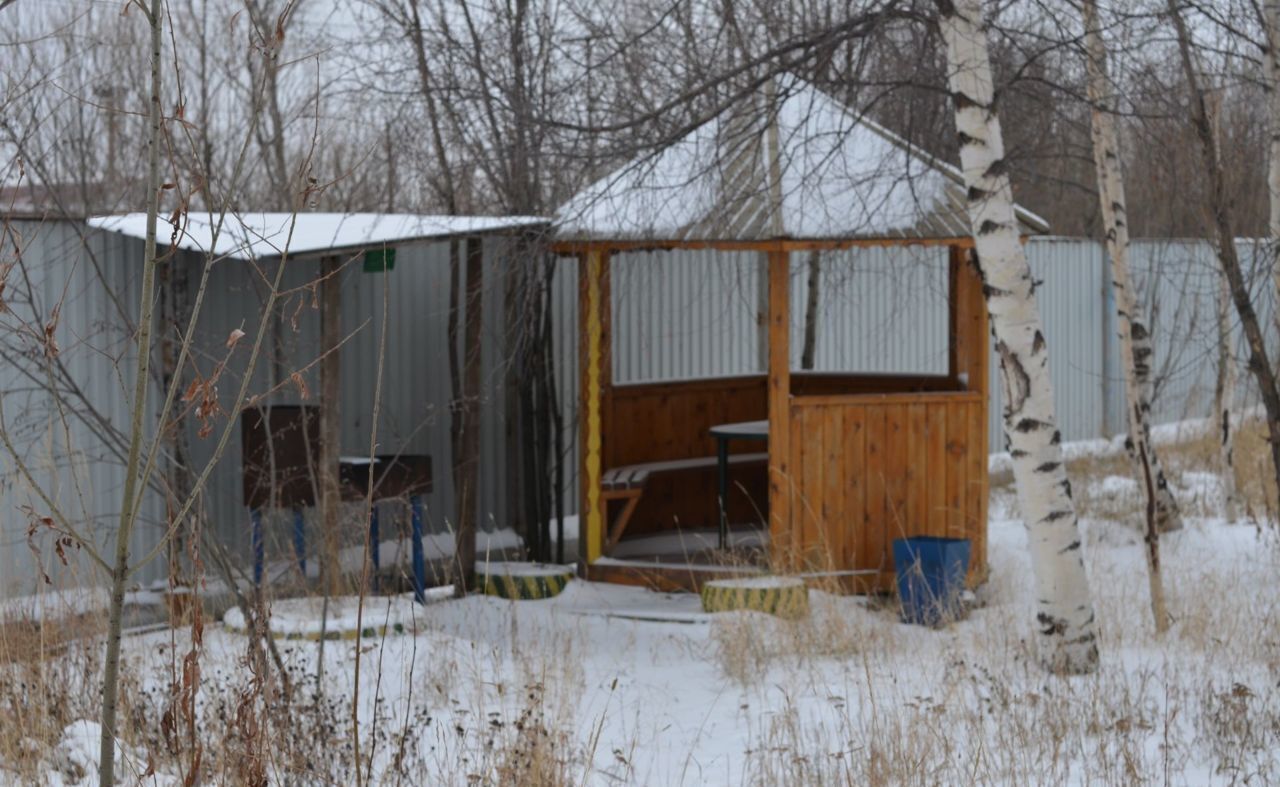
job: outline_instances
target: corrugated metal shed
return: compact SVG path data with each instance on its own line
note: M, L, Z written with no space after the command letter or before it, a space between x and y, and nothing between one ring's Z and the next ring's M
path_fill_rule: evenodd
M2 374L4 414L20 451L74 522L108 544L119 512L123 459L119 436L128 424L128 376L132 367L129 320L136 316L143 242L123 235L88 229L74 221L12 223L28 278L11 277L5 296L11 308L9 327L28 312L45 315L60 301L60 386L68 413L64 429L56 400L46 393L42 358L26 333L11 329L0 343L8 362ZM434 491L425 497L428 529L448 531L454 507L450 444L450 384L448 371L449 242L416 242L399 248L393 272L364 273L358 260L342 269L343 327L343 452L358 455L368 451L381 319L385 300L389 329L377 450L429 453L434 459ZM260 324L269 281L279 261L214 263L194 342L195 363L204 376L226 361L218 387L219 400L228 411L245 373L249 340L228 356L225 343L232 329L244 330L251 340ZM500 233L484 239L486 285L483 295L485 350L482 362L482 526L491 529L505 522L505 437L501 401L504 378L503 294L513 243ZM290 260L285 275L286 298L281 306L279 367L285 380L296 369L303 387L288 383L269 401L297 404L305 387L313 398L318 391L319 315L312 287L320 266L314 258ZM0 465L0 596L34 592L42 580L26 544L28 520L23 505L40 514L47 510L7 456ZM247 558L249 542L248 517L241 500L239 428L234 429L222 461L213 469L202 503L207 525L223 543ZM37 530L33 543L46 570L58 581L96 580L88 563L72 554L72 566L59 570L48 532ZM132 552L139 556L153 545L164 527L164 502L155 494L148 496ZM199 469L209 461L223 421L219 420L211 437L196 438L196 423L188 421L193 463ZM278 555L288 554L287 513L268 518L268 549ZM278 382L266 357L256 367L250 391L262 394ZM172 261L198 276L206 257L181 251ZM382 533L407 524L403 512L386 511ZM137 575L144 584L166 573L161 559ZM153 391L150 402L158 414L160 397ZM350 539L362 538L360 526L351 527Z

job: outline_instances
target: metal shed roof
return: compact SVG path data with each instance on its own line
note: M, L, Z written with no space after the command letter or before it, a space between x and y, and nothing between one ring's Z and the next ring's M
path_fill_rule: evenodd
M163 219L158 223L158 243L191 251L243 259L281 256L285 250L292 256L358 249L411 242L542 227L549 225L549 219L537 217L495 217L360 213L309 213L257 212L227 213L215 238L219 216L194 211L184 215L179 226L175 227ZM91 217L86 221L91 227L118 232L137 238L146 238L146 213Z
M632 162L581 191L556 211L557 238L568 240L767 240L771 239L952 238L971 234L961 173L793 76L783 75L743 101L668 146ZM1019 228L1026 234L1047 232L1049 224L1029 211L1018 207Z

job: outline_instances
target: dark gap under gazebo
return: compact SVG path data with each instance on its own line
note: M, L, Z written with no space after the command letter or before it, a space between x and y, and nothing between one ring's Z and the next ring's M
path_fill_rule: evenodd
M971 585L986 577L988 357L987 313L973 251L960 174L798 79L783 77L686 137L596 182L560 208L553 252L579 258L581 383L579 416L581 440L580 511L582 550L587 577L668 589L696 589L707 579L769 571L831 578L849 591L885 590L893 580L892 539L922 534L972 539ZM610 257L617 252L686 250L754 251L768 257L767 374L643 384L613 384L611 362ZM945 246L949 251L947 371L934 375L794 372L789 344L791 253L911 244ZM1046 232L1043 221L1019 208L1023 231ZM717 452L725 448L732 485L723 486Z

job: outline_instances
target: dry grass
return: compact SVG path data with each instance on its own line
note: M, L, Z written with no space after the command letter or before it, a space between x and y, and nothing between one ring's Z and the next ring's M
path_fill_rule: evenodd
M657 645L668 675L701 668L715 684L717 700L692 714L719 714L702 731L660 720L672 701L698 701L628 684L645 658L616 667L591 661L591 648L617 645L576 635L573 621L543 632L525 621L520 604L463 606L454 628L431 628L425 635L364 641L360 765L352 749L349 693L355 643L327 643L325 692L317 692L314 643L280 643L294 693L288 703L247 637L210 629L200 659L203 665L195 741L174 735L174 675L190 646L188 628L148 640L149 648L129 647L123 716L126 742L163 772L178 774L190 766L198 743L204 783L249 784L262 774L273 784L353 784L359 767L378 784L515 785L643 784L718 781L757 785L823 785L1280 783L1280 595L1273 590L1280 565L1279 537L1269 528L1239 527L1226 534L1260 544L1249 560L1230 564L1205 550L1201 518L1217 515L1210 483L1215 446L1208 438L1165 448L1163 455L1190 524L1166 540L1166 587L1174 625L1164 640L1156 637L1147 614L1145 577L1133 568L1141 497L1115 492L1130 471L1125 456L1073 460L1069 470L1091 533L1089 559L1104 657L1098 674L1080 679L1047 676L1037 664L1031 638L1026 555L1006 544L993 543L993 579L978 592L982 602L966 622L933 630L899 625L893 603L814 591L808 618L790 621L750 612L722 614L709 626L670 626ZM70 635L96 623L93 618L0 628L0 782L35 783L57 762L58 741L68 723L96 716L96 684L101 666L93 627L83 644ZM1265 446L1253 423L1238 440L1240 486L1258 518L1276 506L1266 499ZM654 757L689 763L673 777L645 762ZM599 624L596 637L662 624ZM1009 509L1011 492L998 488L993 510Z

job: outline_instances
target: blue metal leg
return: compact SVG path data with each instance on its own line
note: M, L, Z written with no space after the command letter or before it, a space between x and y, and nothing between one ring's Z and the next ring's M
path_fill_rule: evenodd
M293 535L294 549L302 577L305 582L307 567L306 561L305 540L305 521L302 509L293 509Z
M264 554L263 531L260 511L252 508L250 512L251 522L251 546L253 554L253 571L255 584L261 585L263 574Z
M373 569L372 586L375 592L378 588L378 573L380 569L380 533L379 510L376 500L371 505L369 524L370 551Z
M411 510L411 537L414 596L419 603L425 603L425 559L422 542L423 530L422 525L422 504L419 496L412 496L410 500Z
M728 468L728 440L717 435L717 454L719 511L720 515L719 524L719 550L726 549L728 542L728 524L727 499L729 487Z

